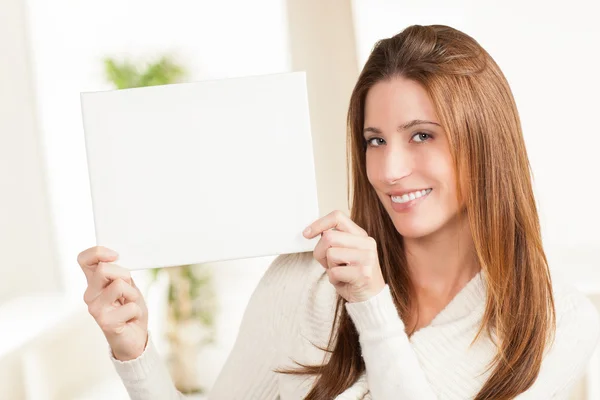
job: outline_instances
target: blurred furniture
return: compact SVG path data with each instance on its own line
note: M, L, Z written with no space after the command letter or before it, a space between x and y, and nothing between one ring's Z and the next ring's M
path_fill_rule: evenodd
M20 400L98 400L102 399L127 400L129 397L109 359L106 340L82 301L76 302L57 295L39 295L18 298L0 307L0 324L11 329L4 329L0 338L0 389L1 399Z

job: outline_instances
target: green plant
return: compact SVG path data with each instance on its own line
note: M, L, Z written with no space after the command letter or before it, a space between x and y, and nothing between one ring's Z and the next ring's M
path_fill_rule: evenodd
M156 61L139 66L127 60L119 62L111 58L106 58L104 62L106 77L117 89L122 89L169 84L175 83L185 76L185 70L166 56L165 56Z

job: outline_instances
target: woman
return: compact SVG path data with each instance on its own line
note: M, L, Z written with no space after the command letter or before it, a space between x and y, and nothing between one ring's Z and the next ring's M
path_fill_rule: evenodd
M253 293L244 316L237 341L209 397L213 399L479 399L566 399L574 382L580 376L599 338L600 326L597 311L585 297L567 285L552 282L542 244L539 222L532 190L529 165L516 106L506 78L486 51L472 38L447 26L411 26L395 36L376 43L352 93L348 115L352 194L351 217L335 211L310 225L304 233L306 238L321 237L313 252L280 256L272 264ZM109 341L113 363L133 399L182 399L174 388L147 331L147 309L127 270L115 264L117 254L98 246L81 253L78 259L89 281L84 300Z

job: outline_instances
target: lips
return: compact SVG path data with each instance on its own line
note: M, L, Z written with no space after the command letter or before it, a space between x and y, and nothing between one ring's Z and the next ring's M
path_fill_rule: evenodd
M391 196L392 202L401 204L413 200L423 197L429 194L432 189L428 188L429 189L424 189L407 192L403 192L403 194L394 195L393 193Z
M424 189L411 192L405 192L400 196L390 196L392 208L397 212L407 212L411 210L416 206L420 204L428 197L432 190L431 188L427 189Z

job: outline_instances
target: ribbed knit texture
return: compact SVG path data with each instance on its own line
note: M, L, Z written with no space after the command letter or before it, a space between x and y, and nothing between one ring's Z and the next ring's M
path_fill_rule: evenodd
M478 273L429 324L408 338L387 286L379 294L364 302L344 305L358 331L362 354L367 370L353 386L338 396L337 400L443 400L473 399L491 373L486 367L495 354L494 344L485 333L471 346L484 312L486 294L484 273ZM269 268L253 293L244 315L236 342L209 396L211 400L245 399L268 400L297 400L305 397L314 381L313 377L282 375L272 371L277 368L295 367L294 361L319 365L329 356L314 345L326 347L332 327L336 294L323 269L312 257L312 252L279 256ZM539 376L531 388L519 396L518 400L568 399L571 388L583 372L600 337L600 319L594 306L585 296L566 284L554 282L554 291L558 325L555 342L544 359ZM132 400L154 400L185 399L175 389L167 370L157 352L151 334L143 355L134 360L123 362L114 359L109 348L109 355Z

